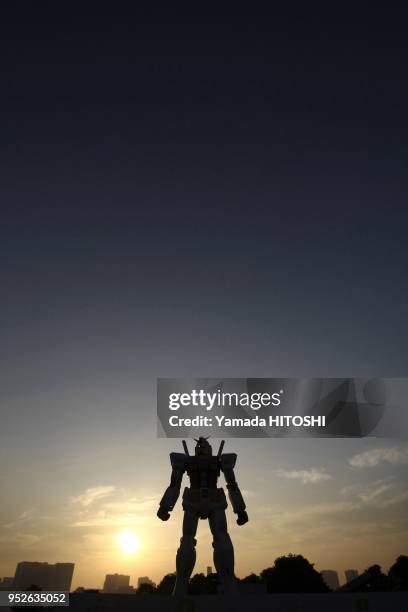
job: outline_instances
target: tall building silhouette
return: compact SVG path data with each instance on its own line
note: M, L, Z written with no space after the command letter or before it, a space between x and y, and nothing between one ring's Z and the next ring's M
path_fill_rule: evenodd
M334 591L338 589L339 589L339 580L337 571L333 570L323 570L320 572L322 576L324 581L329 588Z
M346 569L345 571L346 583L348 583L357 578L359 575L358 571L355 569Z
M51 590L70 591L74 568L74 563L61 563L51 564L39 562L20 562L17 566L13 584L13 589L26 589L34 585L38 586L43 590Z
M109 593L121 592L125 592L130 590L129 581L130 583L130 576L122 575L116 573L114 574L110 574L106 575L104 584L103 591Z

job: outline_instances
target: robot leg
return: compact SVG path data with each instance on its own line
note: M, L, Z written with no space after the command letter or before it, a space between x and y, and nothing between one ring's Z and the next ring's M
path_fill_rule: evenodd
M176 582L173 594L178 597L183 596L187 594L189 580L195 564L196 558L196 551L195 547L196 543L195 537L197 529L198 519L198 515L191 510L185 510L183 522L183 533L177 553L176 558Z
M234 552L232 542L227 530L227 523L224 509L218 509L211 512L209 519L210 527L213 535L214 563L218 576L222 583L224 593L229 594L237 594L237 585L234 573Z

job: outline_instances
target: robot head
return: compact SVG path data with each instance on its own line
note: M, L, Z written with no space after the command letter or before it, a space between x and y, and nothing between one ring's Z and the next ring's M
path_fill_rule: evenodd
M195 455L212 455L212 448L210 444L207 442L208 438L200 437L198 438L200 439L194 439L197 443L195 447Z

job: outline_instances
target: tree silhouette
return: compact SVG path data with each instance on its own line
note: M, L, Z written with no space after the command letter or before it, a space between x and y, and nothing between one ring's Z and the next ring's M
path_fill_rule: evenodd
M176 579L176 575L175 573L171 573L166 575L165 575L157 587L157 592L161 594L171 594L173 591L175 584Z
M301 555L290 554L276 559L273 567L265 569L261 573L261 578L266 584L268 593L322 593L330 591L320 573L315 570L313 565Z
M207 594L207 583L205 575L202 573L197 573L190 579L188 592L192 595L202 595Z
M394 564L390 569L388 575L392 584L392 588L396 590L407 591L408 589L408 556L400 555Z
M326 593L330 591L319 572L314 569L314 565L301 555L290 554L276 558L273 566L263 570L259 576L253 573L238 581L244 584L253 584L266 583L268 593ZM373 565L357 578L342 588L342 590L363 592L397 590L408 590L408 556L400 555L386 576L379 565ZM205 575L197 572L190 580L189 587L189 594L197 595L216 594L219 582L216 574ZM151 594L156 593L168 595L173 592L176 579L176 573L171 573L164 576L156 589L151 584L141 584L137 591L138 594ZM29 588L34 589L40 588L33 585Z
M240 580L241 583L246 584L260 584L262 581L261 577L255 574L256 573L252 573Z
M367 575L368 577L364 584L358 590L365 592L376 591L374 592L382 591L386 591L390 590L390 580L387 575L383 574L380 566L376 564L371 566L365 571L363 575Z
M220 583L218 577L217 573L212 573L206 576L206 582L207 594L216 594Z
M152 584L148 583L141 583L137 590L137 594L143 595L152 594L156 592L155 588Z
M190 579L189 586L189 595L203 595L216 594L219 582L216 574L211 574L206 576L202 573L197 573Z

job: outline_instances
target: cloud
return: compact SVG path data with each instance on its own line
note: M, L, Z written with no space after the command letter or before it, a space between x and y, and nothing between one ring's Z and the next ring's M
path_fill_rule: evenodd
M379 484L376 486L367 489L363 491L358 494L359 499L364 503L377 502L378 498L395 486L393 484L389 484L383 483L385 484Z
M376 466L383 462L395 465L408 463L408 447L392 447L390 448L377 448L355 455L349 459L349 463L352 467L359 468L375 467Z
M292 529L301 530L314 528L318 526L321 527L324 521L332 521L337 522L337 515L343 516L346 513L351 513L360 510L361 506L361 502L342 500L340 501L322 503L295 509L271 508L264 507L260 521L265 521L276 530L280 531L284 531Z
M14 520L6 524L3 524L2 527L8 529L16 529L20 528L23 524L29 523L33 520L35 513L35 509L29 509L24 511Z
M103 502L103 508L108 511L117 512L124 512L128 513L133 512L141 512L148 511L152 508L157 506L158 502L156 496L146 496L142 498L133 497L129 499L124 498L124 499L120 501L108 502Z
M72 527L113 527L126 526L130 524L136 524L140 525L146 523L150 517L155 516L155 509L158 503L157 496L150 495L136 496L127 489L118 488L111 486L88 488L84 493L70 500L80 505L73 516L70 523ZM111 498L113 491L115 495L113 499Z
M74 522L71 526L83 528L84 527L92 528L101 527L127 527L129 524L136 525L146 524L146 517L139 517L132 515L115 516L111 515L106 515L103 513L99 513L98 515Z
M287 479L300 480L304 484L317 484L324 481L330 480L332 477L322 468L311 468L304 470L284 470L282 469L274 471L278 477Z
M93 487L86 489L84 493L76 497L72 497L71 500L73 503L77 503L84 507L90 506L94 502L101 499L111 495L114 492L115 488L114 486L99 486L97 487Z
M393 505L397 505L403 503L408 500L408 489L397 494L396 495L381 502L381 508L386 508Z
M408 498L408 490L403 483L398 481L393 477L375 481L364 485L358 484L343 488L339 494L355 500L361 504L361 509L368 508L384 509L405 502Z
M7 535L0 535L0 542L5 548L7 544L8 545L18 549L23 548L23 549L30 548L35 545L36 545L41 541L41 537L37 535L19 532Z

